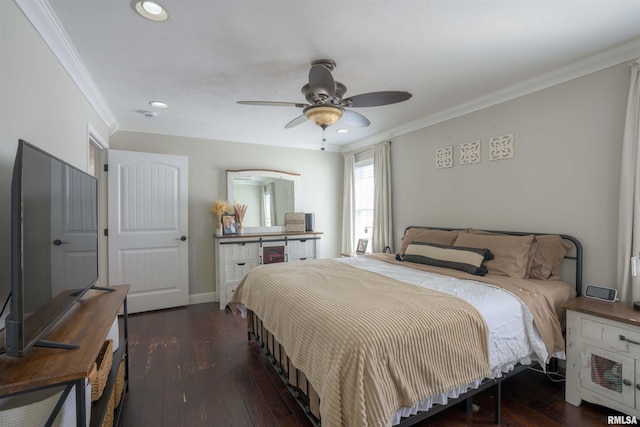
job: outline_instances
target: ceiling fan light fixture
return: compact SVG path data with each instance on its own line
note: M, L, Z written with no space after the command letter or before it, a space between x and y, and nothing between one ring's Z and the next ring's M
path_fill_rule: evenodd
M155 2L146 0L136 1L134 6L137 13L147 19L159 22L168 20L168 14L166 10L162 6Z
M344 113L344 109L334 106L321 105L319 106L311 106L304 110L304 115L312 122L316 125L323 127L326 127L334 124L342 117Z

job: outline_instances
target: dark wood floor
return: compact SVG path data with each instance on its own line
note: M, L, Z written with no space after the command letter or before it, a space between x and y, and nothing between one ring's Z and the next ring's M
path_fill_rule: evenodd
M257 345L247 341L245 319L228 311L220 311L214 303L133 315L129 317L130 382L120 425L126 427L231 426L311 426L309 422ZM575 426L586 427L607 425L607 416L615 412L584 402L579 409L563 401L563 383L553 383L540 373L527 371L504 383L502 402L502 426ZM474 401L480 408L468 416L463 406L455 406L419 424L418 427L437 426L477 426L494 425L494 401L491 389L479 394Z

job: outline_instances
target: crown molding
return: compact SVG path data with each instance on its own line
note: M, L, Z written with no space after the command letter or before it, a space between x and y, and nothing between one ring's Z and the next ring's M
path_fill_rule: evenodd
M563 83L604 69L624 62L637 59L640 55L640 39L636 39L616 47L585 59L525 81L505 88L487 95L408 123L354 142L344 145L341 151L348 152L360 149L378 142L411 132L495 105Z
M47 0L15 0L15 2L52 51L54 55L62 65L95 110L104 123L111 131L115 130L116 119L69 39L60 23L53 12Z
M227 142L247 144L262 145L254 142L250 142L238 140L226 139L225 140L212 138L209 130L205 129L192 128L188 129L157 125L148 125L132 122L117 121L117 130L123 132L133 132L158 135L202 139L213 141ZM301 141L295 145L273 141L273 142L263 144L268 146L308 150L321 150L321 145L316 141L311 142L307 141ZM335 144L325 143L323 151L340 153L342 146Z

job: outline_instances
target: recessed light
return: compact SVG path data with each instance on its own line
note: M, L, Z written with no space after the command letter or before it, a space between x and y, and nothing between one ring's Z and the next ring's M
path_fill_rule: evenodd
M142 0L144 1L137 1L134 6L137 13L147 19L154 21L164 21L168 19L168 14L166 10L160 5L152 1Z
M158 108L167 108L168 106L169 105L164 102L160 101L152 101L148 103L153 107Z
M349 129L341 128L342 129L338 129L337 128L336 133L345 134L349 133Z

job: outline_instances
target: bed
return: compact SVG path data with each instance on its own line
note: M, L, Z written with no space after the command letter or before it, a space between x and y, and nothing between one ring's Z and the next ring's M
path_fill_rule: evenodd
M501 382L537 361L544 368L551 360L564 358L564 314L561 304L581 293L582 248L578 240L568 235L420 227L412 226L405 230L401 249L395 254L377 254L337 259L326 259L260 266L250 271L241 282L230 302L231 310L239 310L248 320L248 337L258 341L313 423L325 426L409 426L489 387L496 387L499 396ZM496 402L496 420L499 424L500 398Z

